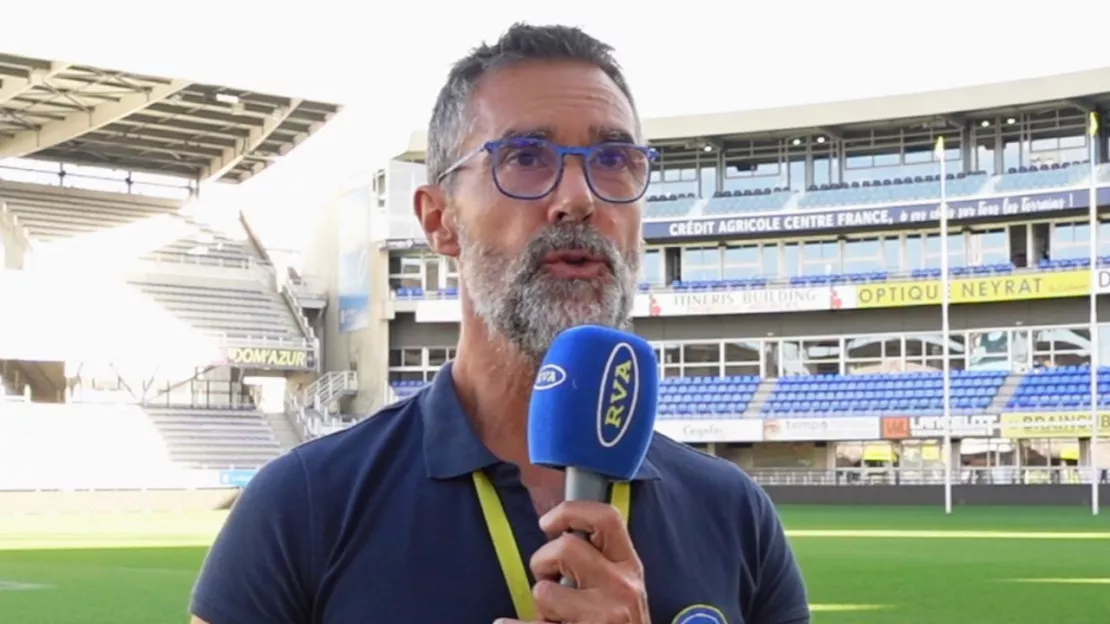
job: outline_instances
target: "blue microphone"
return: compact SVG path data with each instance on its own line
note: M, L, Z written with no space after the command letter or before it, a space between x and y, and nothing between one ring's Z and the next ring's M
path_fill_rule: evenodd
M533 464L566 470L565 499L607 502L612 481L630 481L640 469L652 438L658 398L658 366L653 348L639 336L605 327L586 325L565 330L554 339L538 372L529 407L528 442L530 460ZM563 585L574 586L570 579L563 579Z

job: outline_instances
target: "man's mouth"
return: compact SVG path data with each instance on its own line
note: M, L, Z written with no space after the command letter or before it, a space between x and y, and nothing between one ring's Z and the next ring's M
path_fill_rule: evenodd
M604 256L590 253L585 251L569 250L564 250L551 253L545 256L543 260L543 267L556 278L563 279L591 279L599 277L610 271L609 263Z

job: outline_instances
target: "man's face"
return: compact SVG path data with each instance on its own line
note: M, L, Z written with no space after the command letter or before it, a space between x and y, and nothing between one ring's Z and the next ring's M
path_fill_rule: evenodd
M451 200L456 211L461 281L474 313L492 330L504 336L524 354L539 360L560 331L584 323L624 328L630 319L639 267L642 203L612 205L592 195L586 180L581 156L567 156L564 175L552 194L537 200L517 200L501 193L492 179L490 157L483 153L457 174ZM636 122L630 103L602 70L585 63L532 61L496 70L484 76L472 101L476 124L464 151L508 133L539 134L556 144L586 146L613 140L615 135L635 136Z

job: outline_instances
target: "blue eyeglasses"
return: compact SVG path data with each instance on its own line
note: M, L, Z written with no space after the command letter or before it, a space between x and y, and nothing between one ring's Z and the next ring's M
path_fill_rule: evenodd
M541 138L516 137L487 142L462 157L441 174L437 182L441 182L476 155L484 151L489 154L493 179L498 190L505 195L519 200L533 200L545 197L554 191L564 175L566 155L576 155L583 157L585 176L589 187L595 196L604 202L622 204L635 202L643 197L649 185L651 165L658 157L658 152L650 147L618 142L604 143L583 147L563 146Z

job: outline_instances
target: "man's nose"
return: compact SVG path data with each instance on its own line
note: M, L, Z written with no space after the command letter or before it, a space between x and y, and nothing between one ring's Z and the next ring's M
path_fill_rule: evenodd
M570 221L577 222L588 221L593 215L596 209L595 197L590 188L586 173L584 162L582 158L571 156L566 159L562 178L553 193L553 198L548 216L550 222L555 223Z

